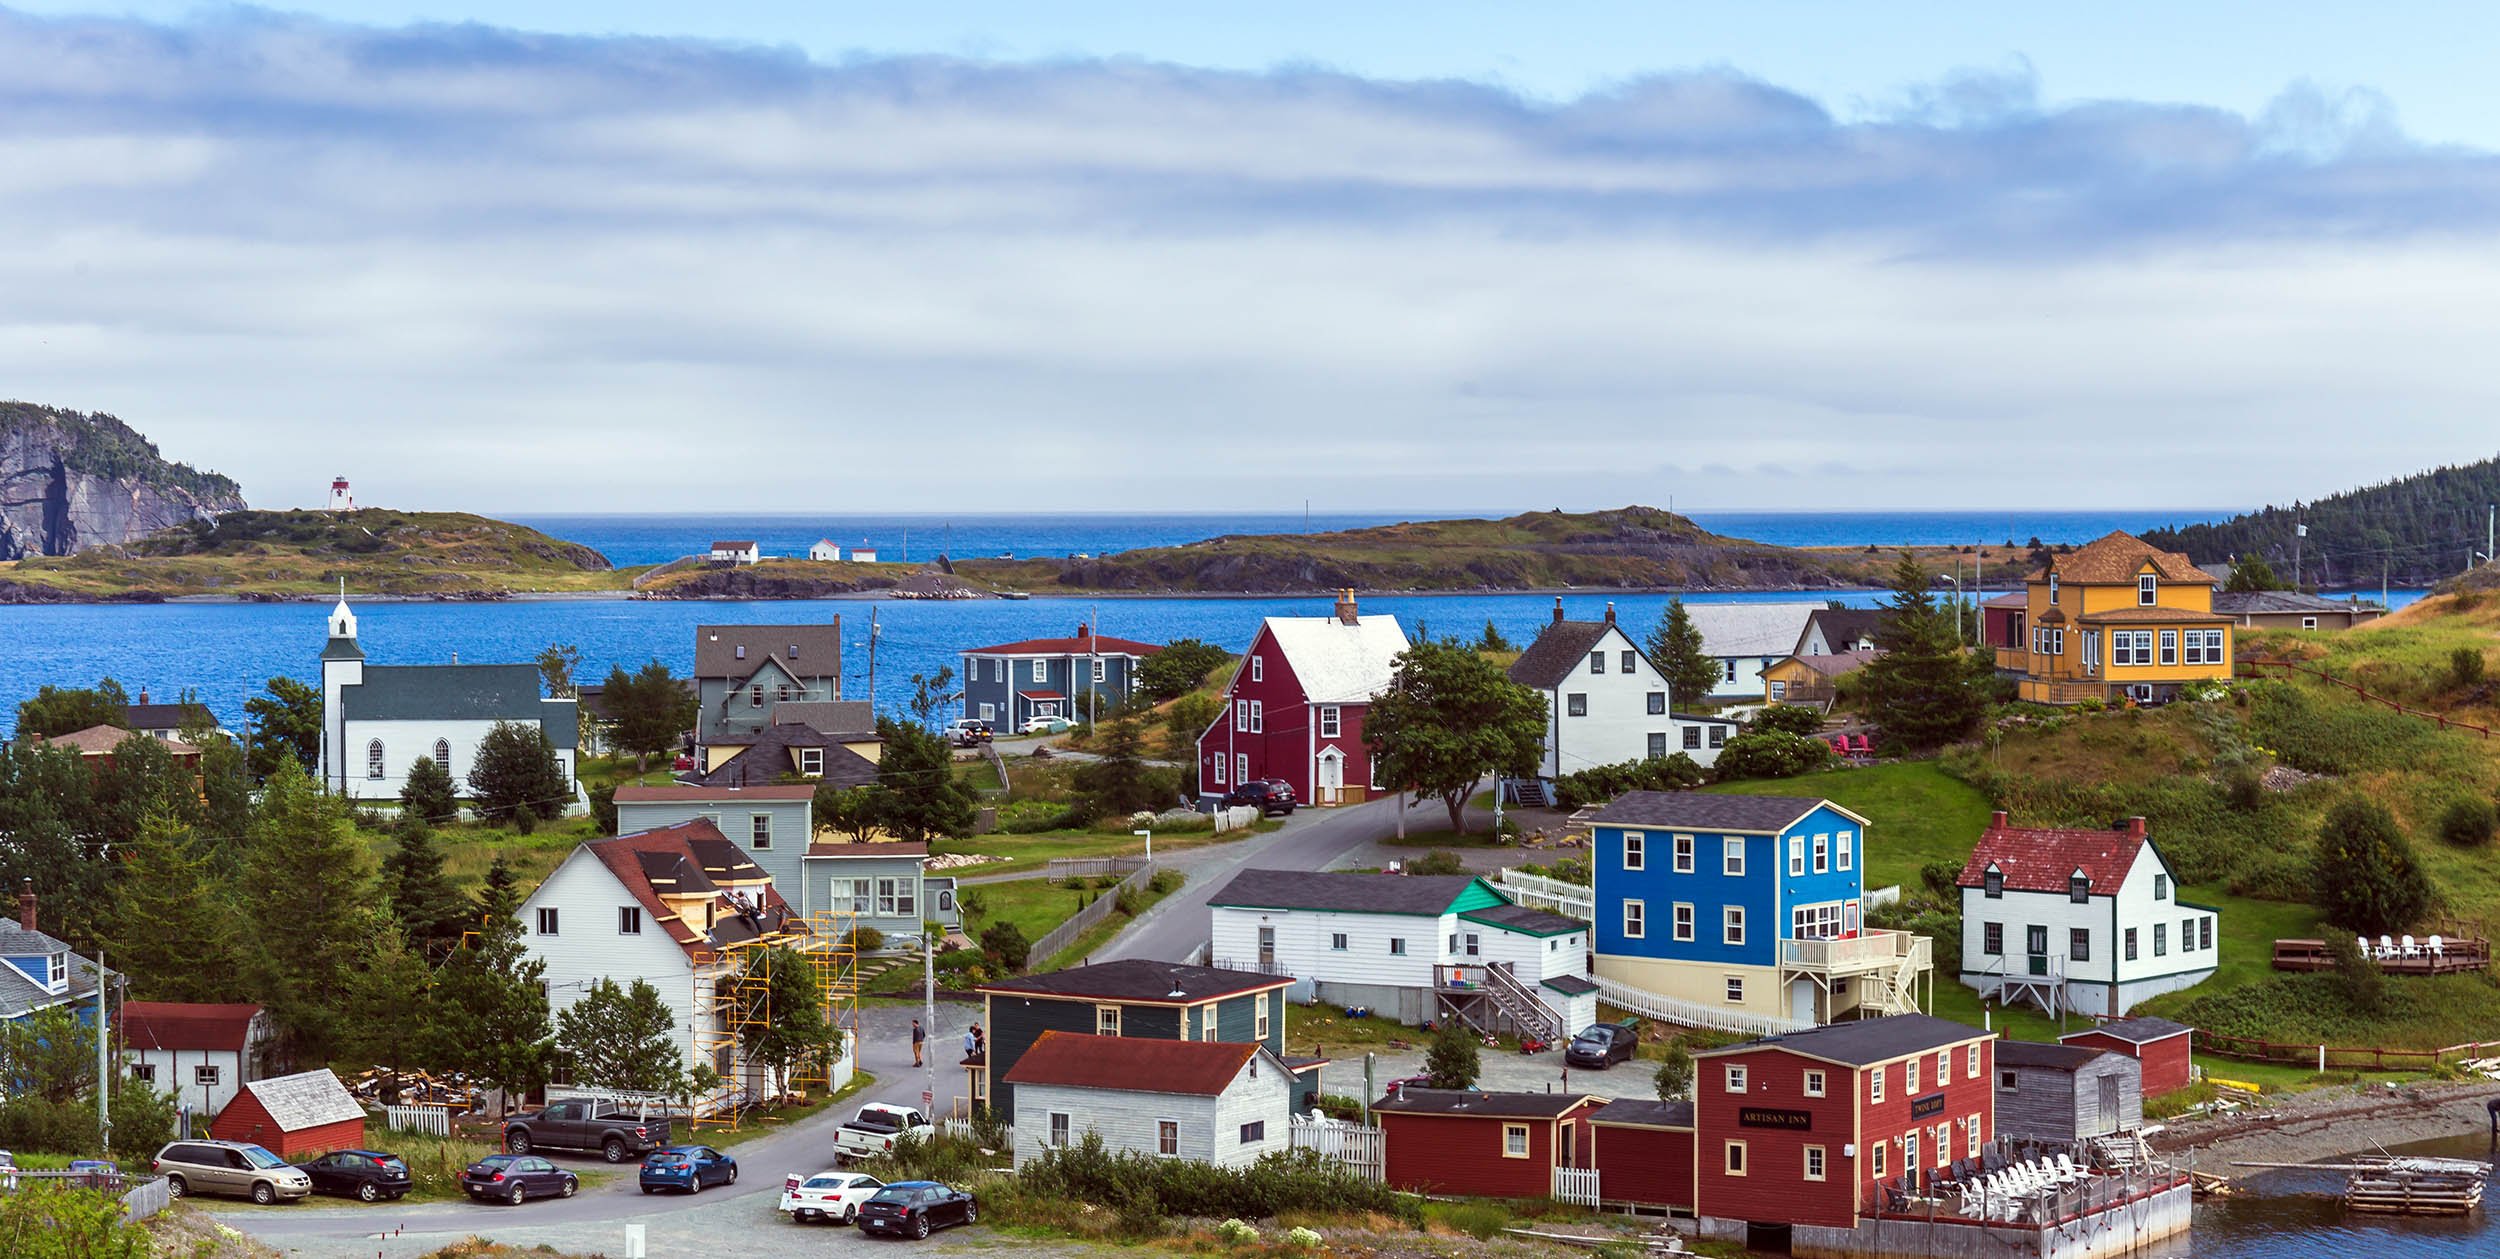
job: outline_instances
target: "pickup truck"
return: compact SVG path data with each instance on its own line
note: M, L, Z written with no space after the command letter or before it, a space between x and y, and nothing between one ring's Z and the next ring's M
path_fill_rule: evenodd
M633 1107L594 1099L577 1099L553 1103L538 1112L520 1115L508 1120L504 1128L505 1150L516 1155L538 1150L598 1151L608 1163L621 1163L672 1143L672 1123L666 1116L646 1116Z
M852 1120L843 1124L837 1131L835 1152L838 1161L874 1157L890 1150L898 1138L908 1134L925 1137L931 1134L932 1124L921 1112L904 1107L879 1103L869 1103L861 1107Z

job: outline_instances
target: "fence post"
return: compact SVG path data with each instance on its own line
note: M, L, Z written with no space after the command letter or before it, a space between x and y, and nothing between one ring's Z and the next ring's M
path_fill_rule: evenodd
M2327 1068L2326 1064L2327 1060L2326 1047L2321 1043L2318 1047L2317 1060L2317 1073L2325 1074Z

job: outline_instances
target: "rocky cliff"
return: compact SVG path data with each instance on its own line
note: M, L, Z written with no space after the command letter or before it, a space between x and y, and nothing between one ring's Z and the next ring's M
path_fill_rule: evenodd
M73 554L94 547L129 542L165 528L244 508L238 485L229 478L165 460L152 443L115 417L10 401L0 403L0 560Z

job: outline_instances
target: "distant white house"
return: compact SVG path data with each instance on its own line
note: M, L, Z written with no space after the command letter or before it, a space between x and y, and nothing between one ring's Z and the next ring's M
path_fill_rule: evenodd
M1705 652L1719 660L1723 677L1707 698L1722 700L1759 700L1765 693L1763 670L1797 652L1811 617L1827 608L1820 603L1685 603L1684 608L1703 638Z
M836 562L842 559L841 547L827 539L821 539L809 549L809 559L815 561Z
M1957 880L1962 909L1961 982L2005 1004L2028 1000L2053 1013L2069 1009L2116 1019L2145 998L2195 985L2214 974L2218 959L2218 910L2181 900L2177 881L2139 816L2108 830L2013 828L2002 810L1994 815Z
M245 1084L262 1078L273 1031L268 1015L260 1005L126 1001L117 1013L128 1077L170 1094L201 1116L221 1112Z
M1538 777L1548 779L1593 768L1683 752L1705 768L1713 763L1735 725L1732 721L1674 714L1667 680L1617 621L1611 602L1602 621L1566 621L1559 596L1551 620L1507 672L1510 679L1541 694L1549 711Z
M851 562L868 563L878 563L878 553L873 547L861 546L852 548L850 555Z
M501 722L537 727L547 736L569 788L565 798L540 802L543 813L566 813L578 807L573 785L580 725L577 699L543 695L541 674L534 664L379 665L368 663L359 641L356 617L342 598L332 611L320 664L323 692L323 732L317 762L325 789L356 800L395 800L401 795L409 768L420 758L434 759L457 785L466 783L482 741Z
M751 540L717 540L712 543L708 557L711 562L750 565L759 563L761 558L759 544Z

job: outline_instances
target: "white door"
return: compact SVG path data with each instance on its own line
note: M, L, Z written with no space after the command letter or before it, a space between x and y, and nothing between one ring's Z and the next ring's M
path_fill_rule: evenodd
M1790 990L1791 1008L1790 1018L1811 1024L1818 1022L1815 1009L1816 984L1809 979L1800 978L1792 981Z
M1321 803L1335 803L1343 787L1343 759L1336 751L1332 750L1321 754L1318 763L1317 782Z

